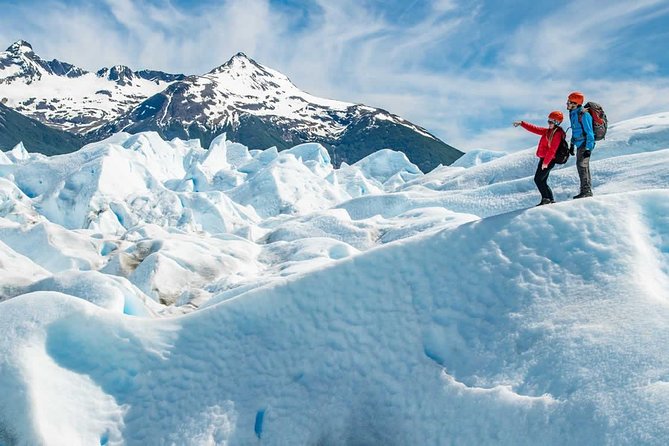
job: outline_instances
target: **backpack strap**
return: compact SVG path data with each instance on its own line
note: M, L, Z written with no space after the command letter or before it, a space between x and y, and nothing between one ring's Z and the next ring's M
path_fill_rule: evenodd
M586 113L584 108L582 108L578 113L578 121L582 128L582 132L585 139L587 140L587 137L582 120L583 115Z

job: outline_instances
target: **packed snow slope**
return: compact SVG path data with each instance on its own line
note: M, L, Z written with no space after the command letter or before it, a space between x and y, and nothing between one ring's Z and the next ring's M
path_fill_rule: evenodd
M506 156L482 152L424 175L398 152L379 152L351 166L333 169L324 148L314 143L283 151L252 151L220 137L205 151L192 141L163 141L154 134L120 134L72 154L46 158L15 149L0 156L0 282L4 298L0 308L0 444L198 444L245 445L477 444L530 445L599 444L662 445L669 436L669 192L669 112L618 123L593 154L594 199L568 200L578 187L573 160L553 172L550 180L560 204L536 208L533 149Z

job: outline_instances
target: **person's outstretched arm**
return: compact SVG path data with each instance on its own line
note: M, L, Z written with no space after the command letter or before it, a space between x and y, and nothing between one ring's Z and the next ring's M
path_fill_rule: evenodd
M520 126L524 128L526 130L536 134L539 135L543 136L548 129L543 127L541 127L522 121L516 121L512 124L515 126Z

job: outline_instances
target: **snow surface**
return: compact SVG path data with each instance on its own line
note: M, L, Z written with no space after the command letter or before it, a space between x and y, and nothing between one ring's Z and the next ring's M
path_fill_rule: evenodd
M163 141L155 133L119 134L70 154L46 158L15 149L0 161L0 436L0 445L236 444L309 445L369 444L464 445L665 444L669 434L669 169L669 112L611 125L607 141L598 144L591 161L595 198L571 201L579 185L573 159L553 171L550 181L559 203L534 209L539 197L532 180L536 162L533 148L509 156L480 150L455 165L423 174L399 152L380 151L353 165L334 169L323 146L307 143L286 151L253 151L219 136L207 151L193 141Z
M168 84L164 82L157 82L138 78L131 84L120 86L113 81L99 77L93 73L88 73L80 77L72 78L49 74L44 74L39 81L21 85L0 83L0 97L7 98L7 106L35 118L44 115L49 123L64 130L82 132L93 130L98 127L105 121L113 120L152 95L161 92ZM75 116L86 116L94 119L93 124L86 122L77 122Z

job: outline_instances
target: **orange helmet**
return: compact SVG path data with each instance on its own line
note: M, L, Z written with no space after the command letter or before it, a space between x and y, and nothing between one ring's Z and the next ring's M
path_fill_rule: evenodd
M552 111L548 116L548 120L553 122L557 125L558 125L563 121L564 117L562 112L558 111Z
M585 97L583 93L579 92L576 91L569 94L568 99L571 102L581 105L584 103L584 99Z

